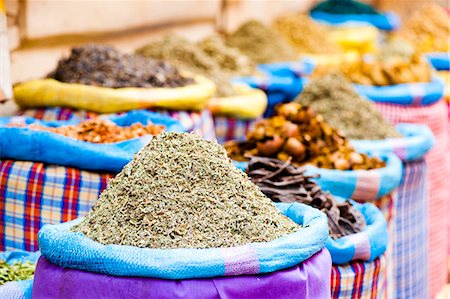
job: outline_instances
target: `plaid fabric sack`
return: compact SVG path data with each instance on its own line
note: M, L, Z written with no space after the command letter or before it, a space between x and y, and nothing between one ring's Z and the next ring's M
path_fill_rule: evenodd
M64 222L86 215L97 199L100 193L106 188L108 179L114 174L90 172L74 168L51 165L35 162L0 160L0 167L0 217L0 250L22 249L28 251L38 251L37 233L44 224L54 224Z
M394 124L403 123L423 124L428 126L433 133L436 141L435 146L425 155L425 159L428 169L428 225L428 273L429 297L434 297L442 288L447 283L447 253L448 235L444 232L448 229L449 209L448 201L450 188L449 181L448 130L448 118L446 106L442 100L432 105L416 107L412 106L377 103L377 107L386 119ZM420 163L411 168L406 170L411 178L410 185L419 180L418 176L426 175L418 169ZM402 190L403 194L410 194L414 191L406 189L411 185ZM417 207L410 207L413 209L420 209ZM420 188L416 191L421 193ZM421 214L416 214L419 218Z
M398 195L393 207L395 215L395 230L390 235L393 259L393 267L395 282L396 298L429 298L428 291L428 271L422 266L427 264L428 243L427 236L428 232L427 209L428 204L427 189L427 167L423 156L431 149L435 142L433 134L427 126L411 124L399 124L396 129L405 137L385 140L357 140L352 142L357 149L364 152L394 152L403 162L404 168L402 182L398 189Z
M242 120L230 117L222 116L214 116L214 125L216 138L218 142L223 144L224 142L232 140L236 140L241 141L245 140L247 133L252 130L254 125L259 119L247 120Z
M196 133L206 139L211 140L215 139L214 123L213 118L209 110L195 111L166 111L158 110L158 112L164 115L168 115L173 118L181 122L184 129L189 132L191 131ZM21 115L30 116L35 118L49 121L56 120L70 120L74 118L85 119L94 117L98 115L97 113L81 110L74 110L69 108L59 107L46 107L48 108L27 109L20 112Z
M333 265L331 275L331 298L336 299L351 299L362 298L366 299L391 298L386 296L386 257L383 255L371 262L363 262L357 261L342 265Z

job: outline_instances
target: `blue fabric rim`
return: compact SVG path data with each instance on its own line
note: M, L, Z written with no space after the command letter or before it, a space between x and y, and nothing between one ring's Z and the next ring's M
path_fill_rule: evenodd
M310 13L310 14L313 19L323 21L332 25L341 25L347 22L355 21L370 24L382 30L391 31L396 29L400 26L401 22L399 17L395 13L391 12L387 12L383 14L350 14L346 15L340 14L333 14L319 11L315 11Z

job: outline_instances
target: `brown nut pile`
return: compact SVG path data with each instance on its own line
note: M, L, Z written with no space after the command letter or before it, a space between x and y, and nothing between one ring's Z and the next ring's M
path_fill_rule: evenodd
M371 158L364 154L357 153L342 135L335 129L326 123L320 115L316 115L311 107L303 106L297 103L290 103L277 106L275 116L257 122L254 129L248 133L246 142L239 142L231 141L225 144L229 156L233 159L239 161L245 161L254 156L272 157L284 161L291 159L293 164L298 166L309 163L322 168L345 170L366 169L372 169L384 167L385 163L377 158Z
M111 121L98 118L93 118L95 119L86 120L76 125L56 127L50 127L34 124L28 125L27 127L34 130L40 130L47 131L63 135L70 138L93 143L113 143L144 136L145 135L156 135L162 133L165 127L161 125L154 125L152 124L144 125L140 123L135 123L130 126L126 127L119 126ZM26 125L20 124L11 124L10 127L23 127Z
M344 236L360 232L366 227L366 222L363 215L348 201L339 204L328 192L324 192L312 179L317 178L319 175L311 176L305 175L305 169L296 167L290 163L290 159L285 162L276 159L261 157L252 157L248 165L247 172L253 183L257 185L264 194L275 202L283 202L287 203L296 202L306 204L322 211L327 215L330 235L334 240Z
M450 29L449 18L445 10L437 4L430 3L425 5L421 9L417 10L405 24L402 29L398 32L398 36L405 39L416 47L421 53L434 52L450 52Z

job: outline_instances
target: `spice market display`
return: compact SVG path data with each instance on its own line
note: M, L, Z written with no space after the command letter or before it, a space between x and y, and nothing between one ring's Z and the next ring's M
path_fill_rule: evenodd
M178 4L162 1L138 1L109 5L92 2L68 3L63 11L54 3L0 1L0 299L143 298L243 298L366 299L448 298L450 281L450 180L450 105L448 101L450 62L450 4L437 0L397 3L355 0L283 1L186 1Z

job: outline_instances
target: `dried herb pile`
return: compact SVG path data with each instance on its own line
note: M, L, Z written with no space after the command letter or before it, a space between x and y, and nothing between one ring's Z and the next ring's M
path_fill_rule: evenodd
M295 101L303 105L308 105L312 107L315 112L323 116L330 125L342 131L345 136L352 139L367 139L376 140L385 139L391 137L401 137L394 127L384 119L373 103L360 97L356 92L351 84L343 75L337 74L332 74L312 80L304 89Z
M416 51L413 46L409 43L403 40L399 39L392 39L387 42L381 49L377 56L378 59L386 61L396 59L404 59L407 61L409 61Z
M256 73L256 65L251 61L249 57L245 56L239 49L227 46L224 41L220 36L212 36L204 39L198 43L198 46L210 57L218 64L222 72L230 73L228 74L233 75L250 75Z
M26 262L16 262L12 265L8 264L5 260L0 260L0 286L1 286L8 282L14 281L27 280L33 278L35 270L36 265L28 261Z
M284 202L288 203L295 202L306 204L322 211L327 215L330 235L334 240L344 236L360 232L365 228L366 224L364 217L349 201L339 203L327 192L325 192L312 180L319 175L311 176L305 175L305 169L297 167L291 164L289 160L284 162L276 159L261 157L253 157L248 164L247 172L253 183L257 185L263 193L275 202Z
M10 124L9 127L25 127L36 130L48 131L78 140L94 143L111 143L118 142L147 135L156 135L162 133L165 127L161 125L156 125L150 124L144 125L140 123L136 123L129 126L119 126L111 121L98 118L83 121L76 125L53 127L49 127L36 124L27 125L19 124Z
M299 13L297 14L287 15L276 19L273 25L275 29L279 31L296 49L299 53L320 54L338 54L342 52L338 45L331 38L329 30L325 26L314 21L307 15Z
M150 42L144 46L136 50L136 53L143 56L155 59L159 59L167 61L180 68L185 69L191 72L207 76L210 79L216 84L217 90L217 96L230 96L235 94L234 90L230 82L228 75L221 71L220 65L208 54L196 44L182 37L172 34L167 34L159 39Z
M312 8L311 12L324 12L332 14L370 14L374 15L381 14L375 8L365 3L353 0L327 0L318 4Z
M377 158L373 158L363 154L357 153L344 137L335 129L326 123L321 115L316 115L311 107L303 106L297 103L291 103L277 106L274 116L256 123L254 129L248 133L244 142L231 141L225 144L229 156L233 159L239 161L245 161L255 156L270 157L285 161L291 161L294 165L299 166L308 163L324 168L344 170L359 169L372 169L384 167L385 163Z
M241 52L248 56L256 64L269 63L287 61L292 61L298 59L297 51L274 29L267 26L257 21L253 20L243 24L233 33L226 37L226 44L232 47L238 48Z
M84 234L95 241L105 244L128 245L145 248L204 248L237 246L253 242L271 241L301 228L282 214L264 194L250 180L247 175L233 166L223 147L215 142L206 141L194 134L170 132L158 135L144 148L133 159L109 184L87 216L73 230Z
M113 88L138 87L150 88L155 87L179 87L194 83L193 80L182 76L174 66L162 61L158 61L134 55L124 54L111 47L100 45L89 44L84 46L73 48L69 57L61 59L58 63L57 67L48 77L55 79L62 82L82 84Z
M405 39L412 44L422 53L435 52L450 52L450 28L449 17L445 10L437 4L433 3L430 3L425 5L420 9L414 12L410 19L406 21L404 25L398 33L398 36Z

